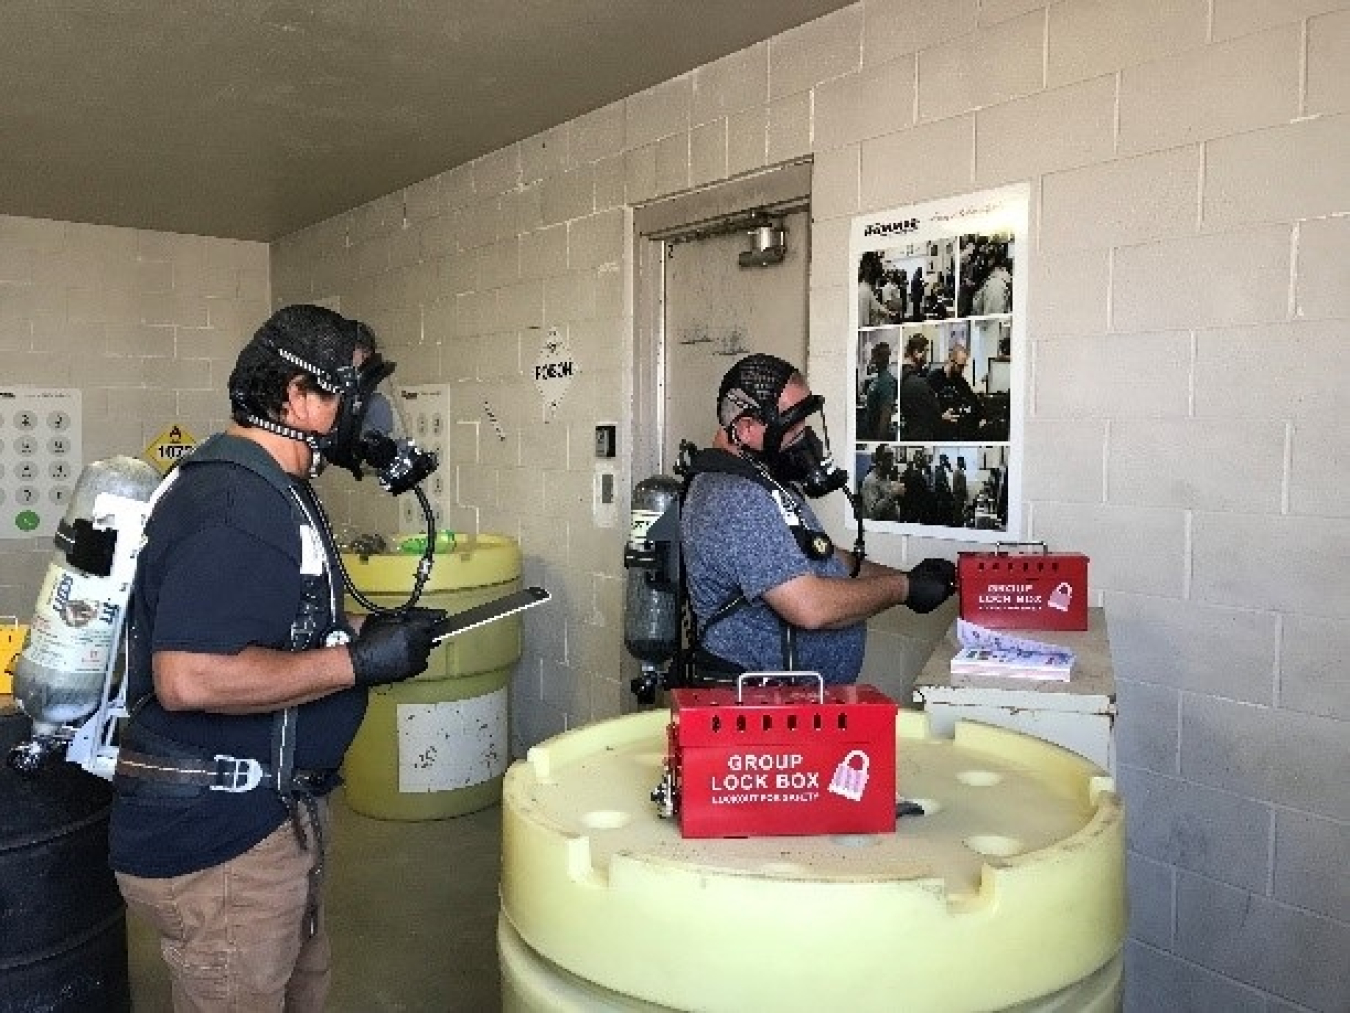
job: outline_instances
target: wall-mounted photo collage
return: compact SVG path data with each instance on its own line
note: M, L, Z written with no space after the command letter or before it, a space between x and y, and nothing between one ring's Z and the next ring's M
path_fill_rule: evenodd
M850 383L854 394L853 433L855 483L868 528L979 541L1016 540L1020 532L1021 442L1024 392L1025 240L1028 198L1024 185L859 217L853 223L850 252L857 297L851 316Z

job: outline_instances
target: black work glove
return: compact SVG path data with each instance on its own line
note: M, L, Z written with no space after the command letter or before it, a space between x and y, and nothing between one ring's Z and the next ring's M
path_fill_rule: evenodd
M349 646L356 686L371 686L398 682L416 675L426 669L429 655L434 646L433 640L435 625L445 614L443 610L416 608L402 612L373 614L365 620L357 637Z
M908 572L909 591L904 604L916 613L928 613L936 609L956 590L956 567L950 560L928 557Z

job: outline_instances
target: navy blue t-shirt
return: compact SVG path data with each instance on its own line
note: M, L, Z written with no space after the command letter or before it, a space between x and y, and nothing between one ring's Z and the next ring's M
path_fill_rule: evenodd
M750 671L774 671L783 669L782 622L762 596L771 589L805 574L846 578L847 569L835 555L815 562L806 557L767 488L731 473L699 473L692 482L681 514L681 538L690 599L702 629L708 618L739 593L749 603L708 627L703 637L703 648ZM796 630L797 669L819 672L826 684L854 683L862 667L866 635L865 623L838 629ZM809 506L797 500L808 528L823 530Z
M132 622L130 704L152 692L151 655L163 650L232 655L251 645L287 651L301 596L301 533L291 504L280 489L292 482L260 446L237 437L219 436L203 445L193 457L210 457L213 451L242 456L256 468L271 469L270 480L239 464L190 459L151 514L129 610ZM145 783L120 778L110 824L111 863L117 871L148 877L175 876L213 866L243 853L274 830L288 813L280 797L266 783L244 794L204 790L189 797L166 797L163 791L144 791ZM153 752L150 736L163 736L206 755L223 754L270 762L273 714L233 715L204 712L166 712L153 698L137 711L124 741L143 752ZM351 688L298 707L295 765L299 768L337 769L365 713L366 691Z

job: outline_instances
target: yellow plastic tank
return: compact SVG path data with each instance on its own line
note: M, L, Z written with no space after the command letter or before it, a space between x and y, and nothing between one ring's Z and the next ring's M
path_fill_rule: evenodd
M346 801L359 814L390 820L423 820L447 818L476 811L498 802L510 754L508 692L512 672L521 652L521 619L515 615L447 640L433 651L426 671L409 680L371 690L368 711L345 759ZM521 588L521 555L516 541L502 536L482 535L459 540L451 552L439 552L418 605L459 612ZM418 555L390 553L361 556L344 554L343 562L357 587L380 607L395 607L407 601L413 582ZM349 611L362 611L354 600L347 600Z
M902 817L891 834L713 840L683 840L676 822L659 819L647 795L661 776L668 712L656 710L579 729L544 742L507 772L503 802L503 863L499 933L504 1011L704 1010L849 1011L1105 1011L1117 1009L1121 998L1121 951L1126 923L1123 814L1112 781L1087 760L1040 740L972 722L958 723L953 740L935 737L921 713L902 711L897 721L898 794L922 805L926 814Z

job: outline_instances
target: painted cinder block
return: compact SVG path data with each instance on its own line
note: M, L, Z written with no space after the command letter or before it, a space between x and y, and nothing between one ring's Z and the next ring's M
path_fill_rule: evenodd
M1331 617L1350 615L1350 582L1345 578L1344 561L1350 557L1350 520L1337 518L1271 516L1196 512L1193 522L1193 595L1199 600L1213 603Z
M1102 503L1105 497L1104 462L1106 447L1106 423L1102 420L1049 420L1031 419L1024 428L1025 448L1023 494L1028 501L1048 500L1062 502Z
M1041 503L1034 504L1032 531L1035 539L1046 541L1052 550L1085 552L1091 559L1090 589L1094 591L1123 591L1181 597L1185 568L1185 516L1182 510L1135 506Z
M527 232L521 237L520 254L521 277L525 279L550 277L565 272L567 268L568 229L566 224L559 224Z
M1291 255L1290 226L1265 226L1209 235L1121 247L1115 252L1112 300L1112 326L1121 332L1283 321L1287 315Z
M813 113L815 125L813 143L816 148L836 147L911 126L914 122L915 92L915 60L911 57L902 57L824 82L815 88Z
M1124 154L1161 149L1288 122L1299 114L1300 53L1301 35L1299 28L1291 26L1126 68L1121 74L1119 151Z
M1342 492L1350 483L1350 425L1339 421L1325 427L1297 423L1293 428L1290 451L1289 510L1294 515L1309 514L1343 518L1350 517L1350 506Z
M1350 207L1350 181L1341 169L1350 158L1350 114L1309 120L1215 140L1207 145L1202 225L1207 229L1220 229L1252 223L1293 220L1343 212Z
M1350 9L1310 19L1307 26L1307 76L1305 106L1307 114L1314 115L1347 111L1350 106Z
M1225 40L1281 25L1300 22L1307 18L1345 7L1345 0L1214 0L1213 35L1216 40Z
M1153 860L1133 850L1127 850L1127 881L1129 885L1129 934L1131 938L1160 948L1170 948L1173 942L1174 904L1174 870L1169 864ZM1133 768L1121 768L1117 779L1127 776ZM1127 808L1131 803L1126 795L1124 799Z
M1187 416L1191 383L1191 337L1185 331L1163 331L1156 334L1086 335L1040 340L1035 344L1035 416L1039 419L1148 419Z
M812 186L812 212L815 217L827 219L855 213L859 208L859 192L861 145L849 145L841 148L817 152L814 160ZM4 293L0 289L0 307L3 307Z
M769 46L767 42L759 42L694 70L691 122L699 124L749 108L764 105L768 97L768 72Z
M861 65L863 11L861 5L854 4L769 39L769 99L773 100L809 89L820 82L857 70Z
M616 155L599 161L594 164L595 182L595 197L596 211L622 206L625 202L625 165L621 156ZM539 221L543 222L541 213Z
M1028 331L1038 339L1054 335L1078 335L1101 334L1108 329L1110 266L1109 251L1105 249L1064 251L1040 249L1029 261L1031 276L1030 291L1035 293L1028 306Z
M1116 96L1116 77L1105 76L982 108L976 115L976 182L981 185L993 185L1109 160L1114 155ZM1093 217L1099 209L1093 204ZM1076 210L1081 215L1082 204Z
M1350 817L1350 786L1343 775L1350 761L1350 737L1344 736L1345 723L1299 713L1192 694L1183 694L1181 726L1181 776L1208 786L1288 808L1293 808L1343 821Z
M664 195L684 190L690 185L690 162L689 131L686 129L662 138L656 142L655 184L657 195Z
M542 203L543 222L547 225L552 225L591 214L594 210L594 172L590 164L555 175L543 182Z
M1045 47L1044 12L1033 12L989 28L981 29L921 52L918 57L918 118L921 122L945 118L976 109L1020 98L1042 88Z
M981 3L977 0L953 0L935 5L927 0L868 0L863 4L864 18L864 57L867 64L879 63L922 50L974 31L978 25Z
M768 107L767 156L770 165L796 158L810 152L812 124L811 109L811 93L807 91L793 93L773 100Z
M727 167L727 125L725 119L719 118L693 128L690 133L690 181L695 187L725 178Z
M571 166L568 151L569 132L565 123L536 134L520 142L521 183L527 185L558 174Z
M1211 789L1174 777L1157 775L1137 768L1124 768L1117 781L1125 804L1128 847L1153 859L1255 892L1263 889L1269 877L1271 862L1270 843L1273 814L1270 807L1233 794Z
M1295 269L1294 317L1301 319L1343 317L1350 302L1350 271L1345 270L1346 263L1350 261L1350 217L1332 217L1301 222L1298 227L1298 245Z
M1350 1007L1350 977L1344 973L1344 955L1350 951L1350 927L1258 895L1181 872L1178 884L1178 954L1237 979L1315 1010L1343 1010Z
M521 183L521 169L520 148L519 144L511 144L482 156L470 163L475 197L480 201L484 198L496 196L518 188Z
M621 262L625 248L625 230L626 212L622 209L612 209L568 222L568 268L596 268Z
M1285 424L1279 420L1167 419L1147 421L1121 420L1112 424L1107 465L1108 502L1262 513L1279 513L1284 485Z
M1271 368L1273 363L1337 362L1344 350L1343 324L1329 320L1201 331L1196 339L1195 410L1196 416L1282 418L1321 427L1342 415L1346 401L1345 387L1335 370L1310 369L1300 370Z
M1350 668L1344 661L1350 654L1350 620L1343 617L1324 617L1289 615L1283 618L1283 635L1281 640L1279 699L1281 707L1350 722Z
M1131 245L1194 234L1198 226L1201 150L1196 144L1046 175L1042 181L1039 244L1045 250L1071 250ZM1090 224L1085 228L1084 209L1091 209Z
M572 167L620 154L624 148L626 109L624 102L619 101L590 112L570 121L566 124L569 136L568 147L568 165Z
M1169 1011L1211 1011L1227 1013L1274 1013L1264 994L1132 938L1125 946L1125 1009L1142 1013ZM1131 898L1133 904L1133 883L1131 883Z
M754 106L728 115L727 121L728 143L728 176L735 176L766 165L768 118L767 108L760 106Z
M1118 712L1116 727L1118 765L1141 768L1164 774L1176 774L1179 768L1179 692L1173 688L1134 680L1128 667L1117 664L1115 668Z
M1274 899L1337 919L1341 923L1350 923L1350 878L1346 875L1345 858L1350 840L1350 833L1345 824L1290 810L1277 810L1275 814Z
M1080 80L1195 48L1204 44L1209 0L1135 0L1126 4L1113 0L1069 0L1049 6L1047 77L1049 86Z
M680 131L689 129L693 86L693 74L687 74L667 81L628 97L624 102L625 124L625 145L630 148L641 146Z
M1114 593L1109 597L1113 660L1118 669L1141 681L1263 705L1274 705L1277 657L1281 640L1281 618L1277 613L1206 605L1198 602L1145 595Z
M917 126L862 143L860 199L864 210L874 210L958 192L969 187L972 179L974 156L974 115L964 115Z

